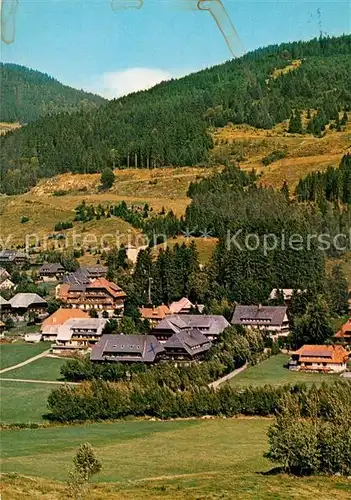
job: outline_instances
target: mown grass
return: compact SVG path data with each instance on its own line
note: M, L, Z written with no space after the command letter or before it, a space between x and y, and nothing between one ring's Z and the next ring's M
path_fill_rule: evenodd
M278 354L254 366L251 366L230 380L229 383L234 386L262 386L266 384L277 386L288 384L305 383L306 385L319 384L323 382L333 382L340 378L336 375L298 372L290 371L286 366L289 360L289 355Z
M8 430L3 432L3 454L2 471L10 474L2 478L3 499L16 500L23 498L41 498L60 499L66 496L65 483L75 450L80 443L90 441L103 463L103 469L96 478L89 496L93 500L109 498L121 500L179 499L183 500L284 499L315 499L326 500L336 497L342 500L349 498L349 481L345 478L329 478L323 477L301 478L277 474L267 474L273 466L263 455L268 446L266 433L271 421L267 419L217 419L165 422L154 422L138 421L96 424L82 426L19 430ZM13 473L23 474L31 479L19 477Z
M0 385L0 395L1 399L0 414L0 421L7 424L16 423L40 423L44 422L43 416L48 412L47 405L47 399L51 391L57 386L53 384L47 384L20 382L16 382L5 380L1 380Z
M62 359L48 357L44 357L46 358L41 358L31 363L17 369L6 372L1 375L2 378L10 378L35 380L54 381L62 379L60 372L60 368L66 361Z
M48 349L49 349L51 344L48 342L40 342L42 343L34 344L17 343L7 344L0 344L0 365L1 369L3 369L15 365L35 356Z

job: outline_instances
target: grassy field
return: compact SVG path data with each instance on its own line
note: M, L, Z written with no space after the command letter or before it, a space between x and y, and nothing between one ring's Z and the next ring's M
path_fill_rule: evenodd
M48 396L53 389L58 386L51 384L16 382L1 380L0 387L1 406L0 409L0 421L7 424L14 423L40 423L44 422L43 416L47 411L46 404Z
M49 348L51 344L47 342L42 342L38 344L15 343L9 344L0 344L0 365L1 369L9 367L15 365L24 361L41 353Z
M289 355L280 354L279 355L273 356L257 365L249 367L249 368L230 380L229 383L235 386L262 386L266 384L277 385L304 383L307 385L311 385L314 383L319 384L323 382L332 382L340 378L336 375L312 373L295 372L288 370L285 366L289 360Z
M299 478L276 474L266 474L274 467L262 455L268 448L266 434L270 421L266 419L217 419L164 422L154 422L138 421L96 424L82 426L19 430L8 430L3 432L2 443L3 454L2 471L10 475L2 478L2 497L7 500L47 498L54 500L65 498L65 481L75 450L80 443L88 441L93 445L103 464L103 469L96 478L89 499L138 500L163 499L182 500L283 499L311 499L328 500L336 497L342 500L349 498L349 481L345 478ZM27 478L19 477L13 474L24 474Z
M182 237L178 237L167 240L167 245L172 249L178 242L179 246L185 242L187 246L193 241L195 242L197 249L200 263L205 264L209 262L211 258L218 241L217 238L193 238L193 239ZM153 255L157 255L160 249L163 248L163 244L153 247L152 251Z
M64 359L45 357L17 369L6 372L0 376L3 378L8 378L27 379L34 380L55 381L61 379L60 370L61 366L65 363Z

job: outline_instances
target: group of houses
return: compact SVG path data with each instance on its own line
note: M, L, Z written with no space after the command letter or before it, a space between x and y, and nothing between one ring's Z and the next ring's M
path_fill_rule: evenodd
M1 320L11 317L15 321L25 321L32 317L41 320L40 333L27 335L27 341L51 341L53 352L62 355L71 355L74 351L90 352L91 360L95 362L108 361L154 363L161 360L184 361L201 360L223 332L230 324L223 316L204 314L204 305L195 304L185 297L168 305L140 307L140 317L150 325L150 335L103 334L109 317L119 320L123 315L127 294L116 284L107 279L108 268L101 265L79 268L74 272L68 274L60 263L44 263L39 270L39 281L56 283L55 296L62 304L61 308L49 316L47 312L48 303L36 293L17 293L7 300L0 296L0 315ZM273 301L279 298L284 305L251 305L239 304L235 306L231 320L231 324L264 332L274 341L288 336L290 331L287 307L294 293L292 289L273 289L268 300ZM335 335L336 346L304 346L293 354L289 367L293 370L336 372L345 371L350 352L344 348L351 345L351 319ZM0 262L9 262L20 265L25 262L24 255L16 251L1 251ZM10 273L0 267L0 290L15 289ZM0 330L5 328L4 322L0 321Z

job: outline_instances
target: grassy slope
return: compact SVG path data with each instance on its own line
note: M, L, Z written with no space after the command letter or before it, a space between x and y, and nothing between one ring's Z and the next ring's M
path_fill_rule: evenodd
M255 366L250 367L245 371L230 380L229 384L236 386L258 386L268 384L275 385L279 385L299 383L306 383L307 385L318 384L322 382L332 382L339 378L338 376L323 374L315 374L289 371L285 366L289 359L289 355L279 354L270 358Z
M202 500L219 499L305 499L317 498L325 500L335 497L347 499L348 480L340 478L300 478L277 475L263 475L273 467L262 455L267 448L266 434L270 421L262 419L247 419L223 420L219 419L210 421L144 422L121 422L46 429L4 431L3 436L3 471L60 480L66 480L75 449L80 443L90 441L103 461L103 468L88 498L97 499L101 498L144 500L153 499ZM9 500L24 498L49 498L53 500L64 497L64 484L10 476L3 481L3 497Z
M65 363L64 359L45 357L46 358L41 358L34 362L14 370L12 370L1 375L2 378L9 378L37 380L42 380L55 381L61 379L60 370L61 366Z
M17 364L37 355L46 350L50 348L50 343L44 342L46 343L34 344L23 344L19 343L7 344L0 344L0 365L1 369L9 367Z
M40 238L53 232L55 223L66 220L73 220L75 207L84 199L87 203L98 204L118 203L124 199L130 204L141 204L148 203L157 212L164 207L168 210L172 209L177 215L183 215L190 201L186 196L189 183L209 174L212 168L184 168L132 169L116 171L116 181L111 190L103 193L99 192L100 174L73 175L65 174L41 181L30 193L21 196L3 197L0 201L0 221L3 239L10 237L7 246L23 244L24 234L37 234ZM308 135L286 134L287 123L278 124L273 130L260 130L245 125L224 127L213 132L215 146L212 155L220 165L224 158L235 158L238 153L242 156L241 166L246 170L255 169L262 174L261 183L280 188L284 180L288 182L292 191L301 176L305 176L308 172L325 169L330 165L337 166L343 154L350 150L351 138L351 112L349 118L347 130L343 132L328 131L324 138L318 139ZM82 237L91 232L100 240L102 235L120 233L122 243L136 243L137 231L120 219L109 219L75 224L74 231ZM210 256L213 240L197 240L201 262L207 262ZM287 157L264 167L261 160L270 153L285 148L287 152ZM87 254L82 264L96 263L96 257ZM72 244L73 230L66 230L68 245ZM66 196L53 196L54 191L66 191ZM22 225L20 221L22 216L29 216L29 221Z
M0 421L4 423L39 423L43 422L42 416L47 413L46 402L50 393L56 386L52 384L29 383L6 381L2 380L0 386L1 403L0 412Z

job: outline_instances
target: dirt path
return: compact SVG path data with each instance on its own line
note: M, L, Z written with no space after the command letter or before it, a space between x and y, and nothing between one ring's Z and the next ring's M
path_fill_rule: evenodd
M32 383L45 384L64 385L78 385L80 384L75 382L57 381L40 380L26 379L6 378L0 378L0 381L8 381L15 382Z
M209 387L215 389L216 389L223 383L229 380L237 375L246 369L248 365L246 363L245 365L235 370L221 378L209 384Z
M45 357L48 353L49 355L50 350L47 350L37 355L22 362L0 370L0 374L2 374L6 372L11 371L24 366L35 361L40 358Z

